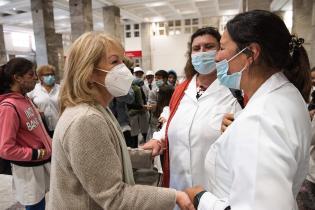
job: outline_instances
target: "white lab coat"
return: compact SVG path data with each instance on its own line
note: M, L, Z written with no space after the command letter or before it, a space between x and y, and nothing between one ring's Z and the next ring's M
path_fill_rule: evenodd
M307 173L311 132L311 127L310 118L304 100L296 88L287 79L283 73L277 73L272 76L256 91L243 111L227 129L224 133L211 147L206 157L205 165L208 182L206 188L209 192L205 193L201 198L198 210L224 210L228 205L233 210L298 210L295 199Z
M205 186L207 179L205 175L205 170L203 165L206 154L209 149L211 144L221 135L220 129L223 116L226 113L235 112L241 110L241 108L237 101L232 95L229 89L221 85L217 79L212 83L198 100L196 97L197 92L196 87L196 76L194 76L187 88L177 110L170 123L168 131L170 172L170 187L178 190L182 190L188 187L198 185Z

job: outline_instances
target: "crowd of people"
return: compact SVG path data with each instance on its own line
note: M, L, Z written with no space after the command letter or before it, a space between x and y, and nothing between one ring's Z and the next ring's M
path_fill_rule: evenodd
M258 210L275 209L310 210L315 208L315 122L313 118L315 111L315 69L311 69L307 54L303 46L304 39L290 34L282 19L269 11L255 10L237 15L227 23L222 37L215 27L200 28L192 34L188 47L184 80L179 80L175 70L150 70L135 66L132 60L124 56L124 49L118 41L100 32L86 32L73 42L68 52L61 85L57 83L58 79L53 65L43 65L36 68L34 63L24 58L14 58L0 67L0 158L10 163L16 200L25 206L26 210L63 209L117 210L121 209L166 210L178 209L191 210ZM162 165L162 187L135 184L128 147L152 151L152 157ZM48 205L45 200L45 193L49 193Z

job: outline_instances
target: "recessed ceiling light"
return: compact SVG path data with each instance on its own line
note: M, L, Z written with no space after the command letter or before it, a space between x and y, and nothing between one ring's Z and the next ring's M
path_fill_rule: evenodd
M155 7L162 6L166 5L166 2L160 1L162 2L158 2L148 3L144 5L147 7Z
M17 8L13 8L14 12L16 9Z

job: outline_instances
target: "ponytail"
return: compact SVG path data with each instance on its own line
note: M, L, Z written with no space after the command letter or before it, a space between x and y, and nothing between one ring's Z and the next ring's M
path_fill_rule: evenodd
M301 45L303 42L301 44L293 47L292 51L292 55L290 59L289 65L285 68L284 69L284 73L285 75L289 80L299 91L303 97L306 103L308 103L310 99L311 86L310 71L310 64L307 53L304 47Z
M10 92L10 86L8 82L9 80L9 78L7 78L6 71L6 64L5 64L1 66L0 67L0 94L4 94L5 93Z

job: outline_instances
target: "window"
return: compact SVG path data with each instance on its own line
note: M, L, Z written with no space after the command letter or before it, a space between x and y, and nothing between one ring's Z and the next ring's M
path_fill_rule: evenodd
M175 26L181 26L181 20L175 20Z
M126 38L130 38L131 36L131 32L126 32Z
M131 29L130 25L125 25L125 30L127 31Z
M159 30L159 35L165 35L164 30Z
M139 30L139 24L134 24L134 30Z
M192 18L192 24L194 25L198 25L199 23L199 19L198 18L194 18L193 20Z
M191 27L186 27L184 33L189 34L191 33Z
M191 25L191 19L185 19L185 24L186 26Z
M139 37L140 35L139 31L134 31L134 37Z
M174 25L174 21L168 21L168 25L169 27L173 27Z
M159 22L159 27L164 27L164 22Z

